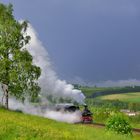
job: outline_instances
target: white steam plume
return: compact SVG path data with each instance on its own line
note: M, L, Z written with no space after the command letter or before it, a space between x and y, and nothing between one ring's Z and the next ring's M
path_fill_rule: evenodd
M46 111L45 116L43 117L45 117L59 121L63 122L72 123L76 123L81 122L81 115L80 111L72 112L74 113L64 112L51 111L47 110L49 111Z
M51 95L54 97L70 98L75 101L81 104L84 104L84 101L85 97L81 91L79 90L74 89L74 88L72 85L68 84L64 81L59 80L56 75L56 74L51 67L51 66L47 51L46 50L42 45L42 44L37 37L37 35L35 31L31 25L29 23L29 27L27 31L27 34L31 36L31 40L29 45L27 46L26 46L28 50L31 54L33 57L33 63L40 67L42 71L41 76L39 79L39 84L41 88L42 91L41 94L42 103L46 103L47 99L44 97L47 97L47 95ZM61 121L71 123L80 122L81 120L81 112L79 111L77 111L73 113L68 113L59 111L51 110L50 109L48 105L44 107L45 106L34 105L30 104L26 99L24 103L24 104L20 102L13 98L10 98L9 101L9 108L13 110L20 110L24 112L25 113L41 116L53 119L59 121ZM0 96L2 96L1 87L0 89Z
M41 106L35 106L30 104L29 102L25 101L25 103L24 104L20 102L13 98L10 98L9 103L9 105L10 109L15 110L20 110L25 113L31 114L44 117L52 119L57 121L71 123L76 123L81 122L81 113L82 112L78 111L72 113L68 112L58 111L53 110L48 107L47 107L44 109L41 108Z
M48 54L46 50L43 46L40 40L38 39L37 34L31 25L29 23L28 31L27 29L27 34L31 36L31 40L29 46L27 46L28 51L30 52L33 57L33 62L41 68L42 72L41 76L39 80L39 84L41 88L43 95L47 96L48 95L52 95L53 97L57 97L70 98L75 101L81 104L84 104L84 101L85 97L81 91L74 88L71 84L67 84L66 81L59 80L56 74L53 70L51 66L50 60L49 59Z

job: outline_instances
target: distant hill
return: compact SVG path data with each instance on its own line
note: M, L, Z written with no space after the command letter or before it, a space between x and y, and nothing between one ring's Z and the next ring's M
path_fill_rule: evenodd
M101 96L97 97L98 99L107 100L117 100L125 102L138 103L140 103L140 92L132 92L132 93L118 94L114 94Z
M87 98L95 98L99 96L107 95L116 94L127 93L136 92L140 92L140 86L136 86L132 87L104 87L106 88L100 87L101 88L97 87L81 87L78 89L82 90L82 91L85 95Z

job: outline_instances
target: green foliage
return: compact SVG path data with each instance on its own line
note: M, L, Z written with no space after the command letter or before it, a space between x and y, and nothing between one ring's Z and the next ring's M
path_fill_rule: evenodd
M98 107L111 108L119 110L120 109L128 109L128 107L129 103L120 101L118 100L108 100L94 99L90 99L92 98L88 99L90 98L86 99L86 103L91 106Z
M113 131L119 134L126 134L131 135L132 133L132 129L126 117L123 115L119 113L115 114L117 113L114 114L114 112L109 118L107 121L106 126L107 130Z
M113 108L118 110L123 109L128 109L134 111L140 111L140 102L129 102L117 100L116 99L112 100L103 100L99 98L91 99L93 98L86 98L86 104L91 105L89 106L99 107L103 107L101 106L108 108ZM139 101L139 98L138 99Z
M99 107L99 106L97 107L93 106L89 106L90 111L93 113L93 122L97 123L101 123L105 124L107 122L108 118L109 118L113 115L111 114L122 113L120 114L124 115L124 113L120 112L121 111L117 109L113 107L114 108L109 107L111 108L104 107L106 106ZM136 116L126 116L129 118L126 118L130 120L129 121L134 128L140 128L140 114L138 114L138 111ZM83 108L80 109L83 110Z
M28 22L24 21L21 23L15 20L14 16L13 15L13 8L12 4L6 5L0 3L0 67L0 83L4 84L8 86L8 93L13 96L24 101L25 97L26 97L33 101L34 100L38 97L38 94L40 90L40 88L38 85L37 79L38 79L41 73L41 72L40 68L32 64L33 59L25 47L29 42L30 38L31 37L26 34L26 31L28 26Z
M109 118L112 113L116 113L118 111L112 108L98 107L90 107L90 109L93 114L93 118L94 122L103 123L105 123L108 118Z

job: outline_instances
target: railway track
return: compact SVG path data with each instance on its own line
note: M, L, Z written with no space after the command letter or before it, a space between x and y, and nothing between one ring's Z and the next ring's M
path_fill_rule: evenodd
M105 124L99 123L93 123L91 124L84 124L92 127L105 127ZM140 135L140 129L136 128L132 128L132 131Z

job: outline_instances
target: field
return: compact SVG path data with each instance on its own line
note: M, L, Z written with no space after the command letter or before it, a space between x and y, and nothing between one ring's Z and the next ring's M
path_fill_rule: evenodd
M136 86L134 87L84 87L78 88L84 93L87 98L93 98L104 95L118 94L129 93L140 93L140 86Z
M98 97L97 98L104 100L117 100L127 102L131 102L136 103L140 102L140 92L135 92L133 93L128 93L118 94L106 95Z
M101 139L108 140L128 140L132 138L121 136L117 136L108 132L107 132L103 129L99 128L95 128L87 126L80 124L72 124L62 123L51 120L44 118L30 115L26 115L21 113L10 111L8 111L4 109L0 109L0 140L94 140L103 140ZM134 135L133 139L138 140L139 140L139 135Z

